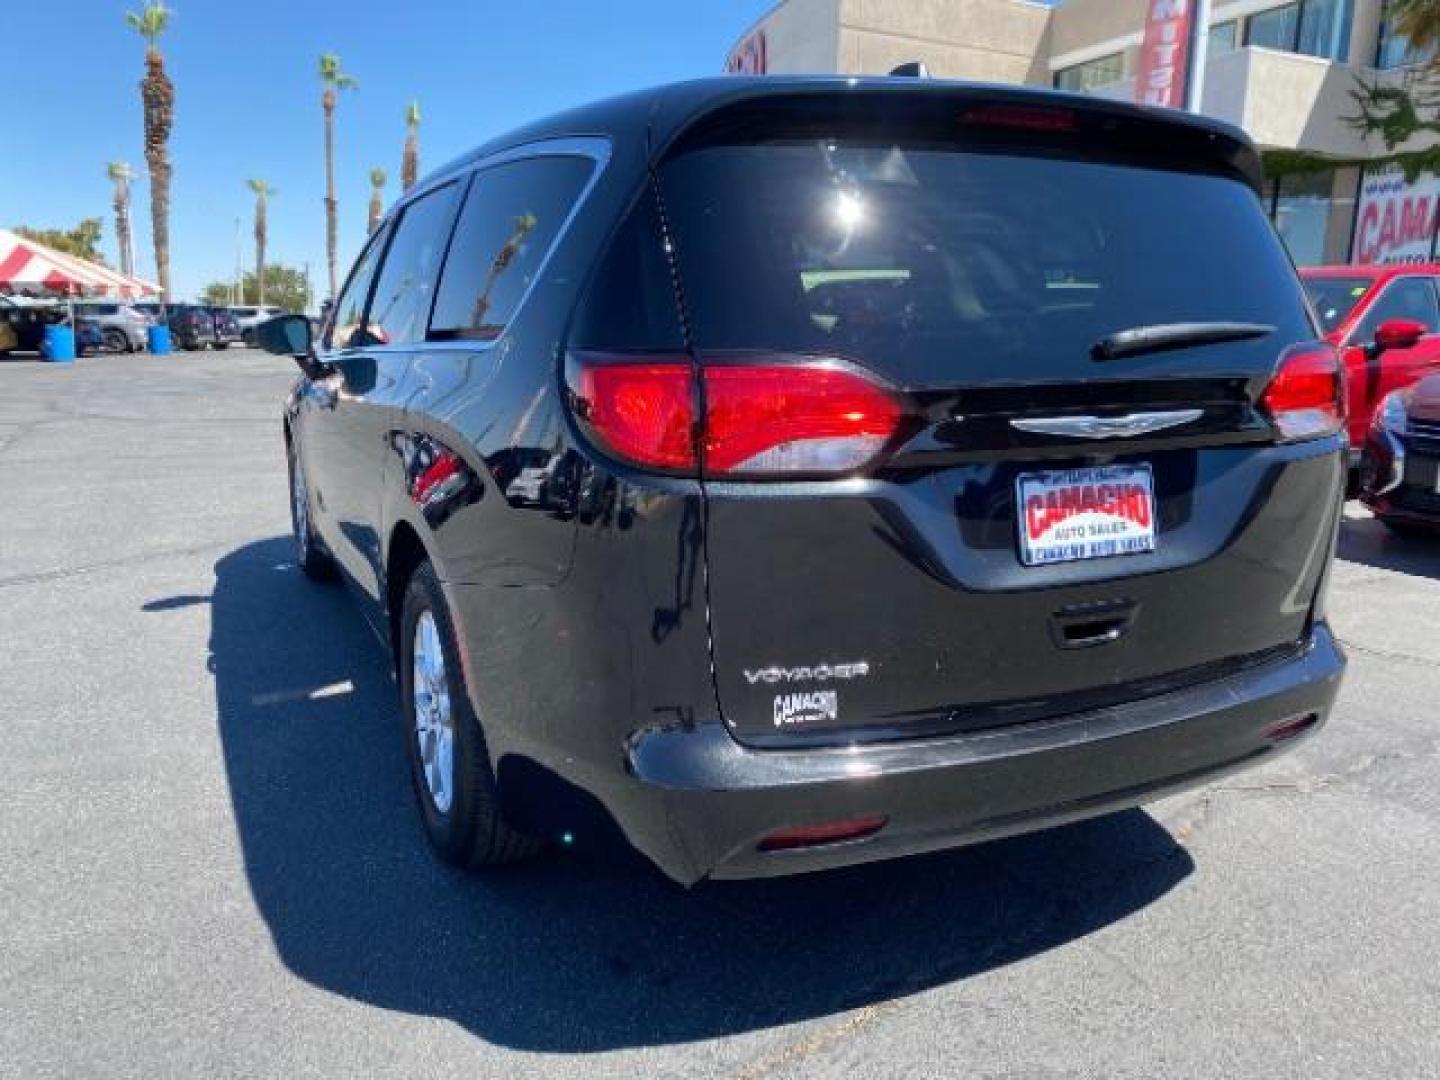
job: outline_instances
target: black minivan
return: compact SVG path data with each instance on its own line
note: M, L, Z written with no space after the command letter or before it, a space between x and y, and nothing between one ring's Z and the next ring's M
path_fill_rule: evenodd
M622 837L677 881L784 874L938 849L1127 808L1268 758L1323 723L1345 666L1323 610L1344 480L1343 377L1260 201L1261 164L1243 133L1206 120L1050 92L903 79L724 77L634 94L549 119L490 143L415 186L369 240L315 342L305 319L278 318L258 331L265 346L295 356L303 371L284 412L298 562L312 576L338 569L393 654L415 789L427 836L444 859L473 866L509 861L557 840L584 846Z

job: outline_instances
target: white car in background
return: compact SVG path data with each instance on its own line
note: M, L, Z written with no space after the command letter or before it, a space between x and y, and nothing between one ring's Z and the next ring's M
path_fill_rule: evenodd
M261 323L286 313L284 308L271 305L265 306L231 306L229 309L235 316L239 325L244 343L249 346L254 344L253 329Z

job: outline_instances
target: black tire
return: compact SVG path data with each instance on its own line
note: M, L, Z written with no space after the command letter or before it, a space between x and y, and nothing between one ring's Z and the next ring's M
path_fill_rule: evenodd
M426 838L443 861L462 867L477 868L509 864L532 857L544 847L539 840L511 829L500 814L496 784L481 723L473 708L464 683L456 638L442 589L429 562L421 562L407 583L401 614L397 652L400 696L412 782ZM441 810L426 778L416 707L414 658L417 627L427 613L433 622L443 658L443 676L453 734L448 806Z
M213 346L214 349L219 350L223 350L228 348L229 342L216 342Z
M334 561L314 531L310 500L303 470L293 444L287 441L287 451L291 518L296 564L307 577L317 580L327 580L334 576Z
M117 353L126 353L130 352L129 341L124 332L114 328L110 328L103 331L102 335L104 346L111 351Z

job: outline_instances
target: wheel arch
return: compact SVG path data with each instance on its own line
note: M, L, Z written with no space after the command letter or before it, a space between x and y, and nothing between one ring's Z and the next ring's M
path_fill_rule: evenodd
M416 528L407 520L401 519L392 526L386 548L384 587L386 623L389 632L391 652L398 658L399 626L406 588L416 568L423 562L432 560L428 549Z

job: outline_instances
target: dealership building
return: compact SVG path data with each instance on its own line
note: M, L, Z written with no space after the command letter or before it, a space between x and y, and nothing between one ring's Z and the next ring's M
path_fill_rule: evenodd
M1386 153L1380 141L1357 130L1346 118L1354 115L1356 81L1401 82L1421 57L1390 27L1384 0L1213 0L1202 111L1244 128L1262 149L1297 150L1337 165L1279 176L1267 182L1267 207L1298 264L1417 261L1435 257L1440 181L1430 174L1408 184L1397 168L1355 165ZM1015 0L782 0L736 43L725 61L729 70L775 73L885 74L904 62L922 61L935 77L1039 85L1133 100L1141 77L1141 46L1152 0L1064 0L1058 6Z

